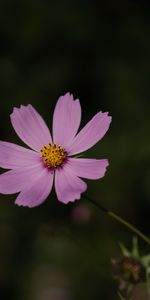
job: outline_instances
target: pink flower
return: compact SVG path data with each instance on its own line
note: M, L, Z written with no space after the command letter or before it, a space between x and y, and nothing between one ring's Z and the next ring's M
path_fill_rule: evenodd
M17 134L25 144L32 149L25 148L18 145L2 141L0 141L0 167L10 170L0 175L0 193L7 194L19 193L15 202L18 205L33 207L40 205L47 198L51 191L54 180L55 182L55 188L58 200L66 204L76 199L80 199L82 193L87 189L87 185L80 177L92 179L97 179L102 178L105 174L106 168L108 165L108 160L104 159L92 159L72 157L71 156L78 154L90 148L100 140L104 136L108 129L112 118L106 113L98 112L86 125L79 133L77 133L81 119L81 109L79 100L74 100L72 95L68 93L59 98L54 111L53 120L53 140L45 122L35 109L30 104L26 106L21 105L21 108L14 108L13 112L10 116L12 125Z

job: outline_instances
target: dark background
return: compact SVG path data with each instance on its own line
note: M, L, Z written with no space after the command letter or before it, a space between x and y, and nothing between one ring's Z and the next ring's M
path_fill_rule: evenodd
M82 126L96 113L100 110L109 112L114 118L110 129L104 139L88 152L88 157L99 158L108 158L111 164L105 177L99 181L88 181L88 195L102 204L123 216L147 234L150 234L149 218L150 176L150 142L149 138L150 120L150 6L143 1L110 0L102 1L68 0L64 1L28 0L0 0L0 95L1 139L21 144L11 127L9 116L14 106L31 103L42 115L51 129L52 115L58 97L69 91L80 99L82 108ZM1 195L0 204L0 299L21 300L82 300L117 299L116 283L112 280L111 258L119 255L118 241L124 242L130 248L132 234L98 210L94 206L83 199L67 206L58 202L54 191L42 206L32 209L18 207L14 205L15 195L7 196ZM148 253L149 248L140 240L141 253Z

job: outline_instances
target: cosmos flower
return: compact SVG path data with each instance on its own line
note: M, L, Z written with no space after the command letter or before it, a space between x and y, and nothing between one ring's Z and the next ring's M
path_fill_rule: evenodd
M30 149L11 143L0 141L0 167L10 170L0 175L0 193L7 194L19 193L14 204L21 206L34 207L43 203L50 193L54 182L58 200L66 204L80 198L82 193L87 189L87 184L80 178L98 179L104 176L108 163L108 159L93 159L74 157L78 154L90 148L100 140L104 136L108 129L112 118L107 113L99 112L77 133L81 119L81 108L79 100L74 100L72 95L68 93L59 98L54 111L53 120L53 139L46 124L38 112L34 109L32 105L22 106L14 109L10 117L12 125L15 131L20 138Z

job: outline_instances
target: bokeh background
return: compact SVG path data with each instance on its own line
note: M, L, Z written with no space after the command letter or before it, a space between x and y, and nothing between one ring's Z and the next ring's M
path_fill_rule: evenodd
M45 0L0 0L0 109L1 139L21 144L10 124L9 116L14 106L31 103L42 115L51 128L53 111L58 97L69 91L81 101L83 115L81 127L99 110L108 111L114 118L110 129L105 138L87 152L86 157L103 158L108 158L111 164L105 177L99 181L88 181L88 195L108 208L123 216L147 234L150 234L150 223L149 218L150 198L150 142L149 138L150 124L150 6L144 1L108 0L104 1L76 0L49 1ZM105 215L84 199L66 206L58 202L54 191L43 205L33 209L23 208L13 205L16 195L6 196L0 195L0 299L19 300L82 300L117 299L116 283L112 280L112 273L111 258L119 256L119 241L123 242L130 247L132 234ZM145 254L149 252L147 245L140 241L141 253Z

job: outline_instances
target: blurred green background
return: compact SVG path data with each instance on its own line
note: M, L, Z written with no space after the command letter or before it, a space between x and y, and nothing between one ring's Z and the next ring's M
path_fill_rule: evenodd
M91 1L66 0L62 1L30 0L0 0L0 97L1 139L22 144L10 124L9 116L14 106L31 103L42 115L51 129L53 111L58 97L69 91L76 97L80 99L82 108L82 127L98 110L107 111L113 116L113 121L110 129L105 138L87 152L87 157L100 158L108 158L111 164L105 177L99 181L88 181L88 195L102 204L123 216L147 234L150 234L149 208L150 187L149 183L150 173L150 142L149 137L150 119L150 7L146 2L121 0ZM54 191L42 206L32 209L18 207L14 205L15 195L8 196L1 195L0 204L0 299L19 300L82 300L117 299L116 283L112 280L112 269L110 259L119 255L118 241L122 241L130 247L132 234L99 211L91 204L82 199L66 206L58 202ZM140 240L141 253L149 252L148 247Z

